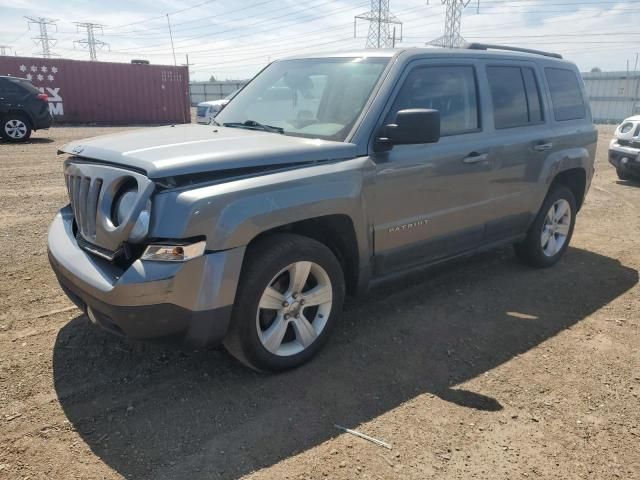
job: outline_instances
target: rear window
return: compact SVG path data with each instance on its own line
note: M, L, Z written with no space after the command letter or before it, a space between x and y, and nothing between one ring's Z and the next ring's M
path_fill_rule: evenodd
M586 112L584 101L578 79L574 71L568 69L554 68L545 68L545 72L551 95L555 120L560 121L572 120L585 118Z
M543 120L540 94L533 70L527 67L507 66L493 66L486 69L492 97L495 128L500 129L525 126L538 123Z
M27 92L36 94L40 93L38 89L34 87L31 83L24 79L14 78L5 78L0 80L0 89L7 93L16 93L23 94Z

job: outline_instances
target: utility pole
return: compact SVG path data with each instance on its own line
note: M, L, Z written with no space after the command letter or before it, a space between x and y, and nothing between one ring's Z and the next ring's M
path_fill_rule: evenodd
M0 56L2 56L9 55L11 51L12 47L10 46L4 45L0 45Z
M402 41L402 23L394 15L390 13L389 4L389 0L371 0L371 4L370 11L354 17L354 39L356 36L356 26L357 20L364 20L369 22L369 28L365 48L387 48L392 47L395 43L395 34L392 38L391 29L391 25L400 25L400 37L398 40Z
M85 22L75 22L78 31L82 28L86 30L86 39L77 40L73 42L78 44L83 47L87 47L89 51L91 61L97 61L97 56L96 49L108 46L108 44L95 38L95 31L98 30L103 34L103 25L95 23Z
M174 62L174 66L177 66L177 62L175 52L171 26L169 14L166 14L166 15L170 37L172 50Z
M44 17L31 17L25 16L28 21L28 26L30 30L31 24L37 24L39 27L39 36L31 38L37 43L41 45L41 52L34 53L35 55L39 55L45 58L50 58L53 56L59 56L51 51L51 48L55 46L56 40L49 36L48 26L54 26L57 32L56 20Z
M427 43L427 45L432 45L447 48L458 48L466 42L461 35L461 19L464 8L469 4L471 0L441 0L442 4L446 5L446 9L445 28L444 35Z
M186 66L187 68L188 76L190 79L190 74L191 74L190 70L190 66L195 65L195 64L189 62L189 57L188 53L186 54L185 55L186 59L186 63L181 64L182 66Z

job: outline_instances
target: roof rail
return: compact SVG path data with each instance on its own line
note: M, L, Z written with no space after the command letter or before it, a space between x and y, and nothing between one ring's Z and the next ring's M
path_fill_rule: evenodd
M491 44L477 43L468 43L464 45L464 48L478 50L486 50L490 49L510 51L528 53L546 56L556 58L563 59L562 55L556 53L524 48L518 47Z

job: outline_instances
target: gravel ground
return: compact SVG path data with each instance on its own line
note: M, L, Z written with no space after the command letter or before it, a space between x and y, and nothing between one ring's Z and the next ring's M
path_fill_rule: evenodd
M130 343L93 328L60 292L46 259L46 229L57 208L66 203L58 146L69 141L122 128L61 128L36 133L27 145L0 144L0 325L0 479L204 479L249 477L258 479L347 478L458 479L583 478L640 478L640 287L640 185L618 180L605 155L612 128L601 128L596 178L578 220L571 248L556 268L535 271L520 265L507 247L406 279L349 306L332 340L315 361L295 371L275 376L259 375L241 367L221 349L191 351L163 343ZM393 444L391 451L335 429L334 423L354 428Z

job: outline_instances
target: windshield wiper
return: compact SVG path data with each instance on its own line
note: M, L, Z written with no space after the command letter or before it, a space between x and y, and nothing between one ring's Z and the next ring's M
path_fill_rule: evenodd
M231 122L223 123L223 126L227 127L238 128L244 128L264 131L274 133L284 134L284 129L280 127L273 126L262 124L256 121L252 120L247 120L244 122Z

